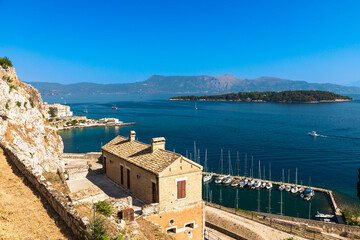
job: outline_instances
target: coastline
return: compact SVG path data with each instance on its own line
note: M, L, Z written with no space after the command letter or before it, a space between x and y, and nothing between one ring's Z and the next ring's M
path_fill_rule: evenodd
M251 102L262 103L266 103L269 101L259 100L244 101L240 100L222 100L224 99L218 100L199 99L198 100L182 99L176 99L170 98L167 100L172 101L199 101L218 102ZM324 100L316 101L302 102L288 101L270 102L271 103L310 103L331 103L344 102L355 101L352 99L353 100L347 99L337 99L333 100Z
M99 123L95 123L82 125L66 126L67 127L62 126L61 128L55 128L57 132L58 131L67 130L77 128L82 128L99 127L105 127L122 126L137 125L137 123L135 122L132 122L128 123L119 123L113 124Z

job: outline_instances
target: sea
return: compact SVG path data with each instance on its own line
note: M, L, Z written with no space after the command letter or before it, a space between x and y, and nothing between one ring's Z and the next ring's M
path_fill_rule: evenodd
M119 127L96 127L59 131L64 143L64 152L81 153L94 151L99 152L102 146L118 135L128 136L129 130L136 130L136 139L149 144L152 137L165 137L167 150L174 151L205 165L205 152L207 152L207 171L227 174L242 175L258 177L280 181L309 185L333 190L336 197L342 206L358 206L360 202L357 196L357 184L359 180L360 156L360 95L353 95L354 101L349 102L309 104L283 103L212 102L204 101L168 101L169 95L58 95L56 96L43 96L44 102L68 104L75 115L85 115L89 118L99 119L106 117L114 117L124 122L136 122L138 125ZM212 183L203 185L203 199L229 207L312 219L315 211L332 212L326 194L317 193L311 202L305 201L297 195L282 193L275 188L271 191L266 190L236 189ZM321 136L315 137L307 135L311 131L315 131ZM194 160L194 149L200 153ZM221 152L223 152L223 164L221 164ZM118 110L112 110L115 105Z

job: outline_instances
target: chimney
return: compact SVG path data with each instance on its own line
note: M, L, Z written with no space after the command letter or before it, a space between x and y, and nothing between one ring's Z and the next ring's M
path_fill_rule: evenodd
M135 131L130 131L129 134L129 141L134 141L135 139L136 134Z
M151 141L151 152L153 152L158 149L162 149L165 150L165 138L163 137L160 137L156 138L152 138Z

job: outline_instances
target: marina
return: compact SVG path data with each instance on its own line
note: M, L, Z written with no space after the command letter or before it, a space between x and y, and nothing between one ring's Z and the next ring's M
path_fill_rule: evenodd
M311 205L312 200L306 201L304 199L300 199L300 194L298 193L291 193L291 190L289 192L278 190L283 183L283 182L269 180L257 178L248 178L244 176L229 176L227 177L235 180L251 179L255 186L256 183L265 182L270 184L275 187L272 189L267 189L258 184L254 187L247 187L242 188L236 185L235 187L228 184L220 183L221 182L216 183L216 179L223 175L216 173L203 172L203 176L212 176L215 180L213 184L217 187L222 189L226 187L227 191L233 191L238 193L238 189L244 191L253 192L257 190L267 191L267 194L269 198L269 203L268 212L271 207L271 192L275 193L276 192L281 194L281 198L280 209L284 203L283 204L282 196L284 192L288 195L290 195L292 200L296 198ZM300 189L312 189L317 193L314 195L320 195L323 199L325 195L328 201L329 201L329 205L334 216L331 218L335 221L339 223L343 223L341 210L338 206L331 190L315 187L303 185L299 185L292 183L286 183L286 186L290 186L290 189L293 189L296 187ZM209 193L209 189L207 185L211 183L211 180L207 180L204 186L205 195L204 199L210 202L212 202L211 198L213 193ZM314 218L316 214L308 214L306 218ZM282 208L278 214L283 215ZM220 196L219 200L223 200L224 196ZM260 202L260 195L257 201ZM260 207L258 207L259 212L261 212ZM259 196L261 191L258 191ZM220 201L220 205L223 203ZM310 213L310 207L309 210Z

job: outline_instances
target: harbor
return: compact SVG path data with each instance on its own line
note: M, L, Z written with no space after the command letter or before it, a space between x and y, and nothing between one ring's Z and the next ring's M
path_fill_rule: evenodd
M251 210L261 212L273 213L281 215L287 215L283 205L293 204L295 208L297 204L300 209L302 208L305 213L297 212L292 216L313 219L314 219L315 212L315 208L319 208L321 204L320 202L328 202L329 207L322 208L322 211L330 212L335 216L331 218L331 221L343 224L342 213L336 202L332 191L327 189L304 185L297 185L293 183L288 183L257 178L248 178L244 176L236 176L226 175L228 177L235 179L251 179L255 182L262 182L271 183L273 187L269 189L259 187L255 188L251 188L247 186L242 187L236 186L231 186L231 184L217 183L214 182L217 177L225 175L216 173L203 172L203 176L212 174L212 179L209 181L204 183L203 187L204 193L203 197L206 201L235 208L241 208L241 204L238 202L243 202L247 199L257 199L257 206L253 207L242 204L246 209L243 210ZM283 184L292 188L296 187L306 189L312 188L315 193L314 197L307 201L304 199L300 198L300 193L293 193L284 190L280 191L279 187ZM261 196L262 196L266 203L262 205L267 205L263 212L260 206ZM271 211L278 207L280 211ZM231 205L230 199L236 203ZM278 201L279 196L276 195L280 195L280 202ZM239 198L239 194L244 196ZM311 209L311 204L313 205L313 209Z

